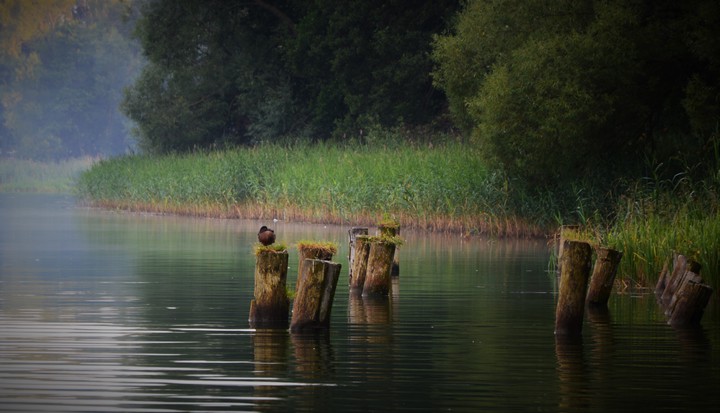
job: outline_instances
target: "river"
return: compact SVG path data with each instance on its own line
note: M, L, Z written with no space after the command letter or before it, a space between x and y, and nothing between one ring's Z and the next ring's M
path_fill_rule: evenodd
M390 300L367 300L347 294L347 227L267 222L291 251L287 284L294 285L297 269L297 240L335 241L340 246L335 260L343 265L328 334L291 334L285 329L252 329L247 320L253 292L254 257L252 251L260 221L204 219L108 211L79 207L70 195L0 194L0 411L174 412L179 411L488 411L593 412L656 411L714 411L720 403L720 318L715 294L699 329L677 330L667 325L650 290L628 291L611 296L608 312L587 312L580 341L557 341L553 333L557 280L548 270L549 248L544 241L465 239L449 235L403 232L405 243L399 252L400 271Z

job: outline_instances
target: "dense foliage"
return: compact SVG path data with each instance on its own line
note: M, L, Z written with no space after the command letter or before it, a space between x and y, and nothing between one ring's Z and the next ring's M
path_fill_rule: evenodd
M694 163L716 159L720 113L720 38L720 3L713 0L667 1L648 0L576 1L559 0L530 2L511 0L475 0L468 3L460 16L454 33L436 38L433 55L437 65L435 81L447 93L452 113L459 124L471 131L480 146L512 175L531 185L547 185L572 181L578 176L606 175L610 178L637 173L637 166L680 160Z
M126 127L127 120L118 110L123 87L131 82L141 65L139 50L130 40L132 4L121 0L64 0L49 2L30 2L19 0L6 0L0 3L0 130L0 155L45 160L92 155L122 153L133 145Z
M357 136L369 125L391 126L428 124L441 113L445 97L432 87L430 51L432 34L440 32L457 7L456 0L432 1L374 0L364 1L296 0L239 2L183 0L158 0L148 4L136 30L149 63L123 101L123 109L137 124L136 134L143 149L158 153L258 142L289 134L317 139L345 135Z

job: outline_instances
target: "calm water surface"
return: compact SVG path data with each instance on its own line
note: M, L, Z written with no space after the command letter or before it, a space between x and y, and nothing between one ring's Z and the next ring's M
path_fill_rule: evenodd
M720 334L717 295L713 299L700 329L680 332L666 325L651 293L635 291L613 296L607 313L587 313L581 341L557 342L553 332L557 280L547 270L549 251L544 242L463 240L448 236L408 233L400 256L401 276L396 280L392 300L372 301L347 295L347 227L274 223L279 239L291 246L301 239L336 241L341 247L336 259L343 267L328 334L293 335L284 330L251 330L247 320L253 285L254 257L251 251L260 222L198 219L120 213L79 208L68 196L0 194L0 411L144 411L496 411L599 412L622 411L714 411L720 403ZM297 250L291 248L288 284L294 285L297 268Z

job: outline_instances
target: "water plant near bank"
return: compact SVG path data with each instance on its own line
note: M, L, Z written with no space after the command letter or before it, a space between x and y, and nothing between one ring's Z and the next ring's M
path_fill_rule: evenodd
M565 237L589 242L594 245L604 245L624 252L617 275L628 285L654 286L663 267L671 258L674 251L701 264L703 277L717 290L720 284L720 196L718 176L707 174L705 179L693 180L691 170L665 179L659 177L639 179L628 185L626 191L615 200L615 208L611 219L601 220L590 218L563 230Z
M77 192L94 205L140 210L223 217L294 220L329 223L375 224L378 216L391 215L404 227L432 230L456 230L465 233L482 233L494 235L540 235L543 229L511 213L509 192L501 174L490 170L474 151L459 143L449 142L439 147L424 145L353 145L341 147L328 144L263 145L222 151L152 157L139 155L122 157L101 162L81 177Z

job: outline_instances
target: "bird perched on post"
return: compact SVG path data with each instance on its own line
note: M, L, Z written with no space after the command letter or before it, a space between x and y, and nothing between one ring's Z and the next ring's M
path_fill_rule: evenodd
M266 226L263 225L260 229L258 233L258 241L265 246L272 245L275 241L276 237L274 231Z

